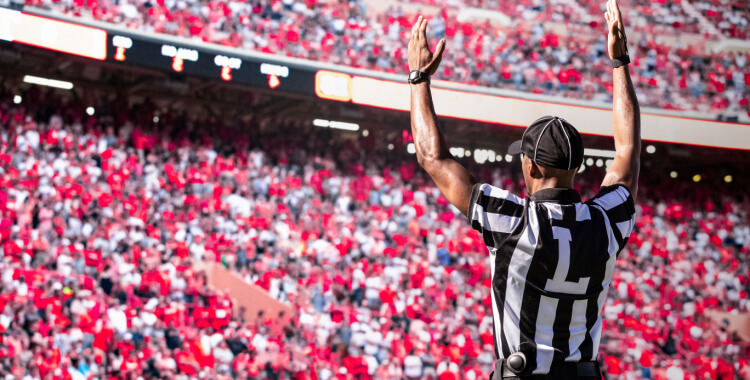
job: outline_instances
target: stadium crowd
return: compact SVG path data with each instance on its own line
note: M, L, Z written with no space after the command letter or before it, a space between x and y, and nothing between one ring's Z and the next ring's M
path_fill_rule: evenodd
M392 73L406 73L405 44L417 14L404 11L395 3L386 10L370 6L363 0L339 2L257 0L253 2L221 1L130 0L126 1L98 0L27 0L27 5L51 9L60 13L118 24L148 32L169 34L255 51L303 58ZM611 100L611 73L605 43L602 2L586 1L424 0L427 5L436 5L426 15L433 19L429 33L431 39L447 38L447 48L438 78L450 81L600 102ZM710 43L718 38L707 29L709 24L726 37L747 38L749 9L743 2L718 1L693 1L692 9L704 16L688 16L683 8L684 1L658 1L634 0L625 5L634 35L631 45L631 70L641 105L666 109L694 111L733 118L750 116L750 66L747 53L713 52ZM468 6L501 12L515 21L506 26L486 19L470 18L462 22L456 17L454 8ZM676 42L667 42L662 36L676 36ZM565 24L564 34L552 24ZM692 34L693 38L682 39L680 34Z
M416 167L413 156L384 149L375 132L353 139L338 139L329 131L279 116L261 120L228 120L215 115L197 117L144 102L130 106L124 99L100 99L90 117L82 100L70 100L33 87L26 91L4 89L0 94L0 338L0 374L5 379L402 379L478 379L487 377L494 362L487 253L480 237ZM641 187L636 231L620 257L604 312L606 318L600 356L608 379L741 379L750 377L749 344L706 315L711 311L749 312L750 200L747 193L719 193L711 186L667 181ZM231 295L209 286L199 262L216 262L293 308L291 324L281 327L276 315L246 315L234 309ZM520 194L524 192L515 164L472 166L480 178ZM603 173L591 168L577 181L584 196L592 196Z

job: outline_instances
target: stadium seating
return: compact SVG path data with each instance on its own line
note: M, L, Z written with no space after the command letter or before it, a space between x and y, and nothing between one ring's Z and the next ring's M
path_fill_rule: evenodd
M611 88L602 17L602 2L584 0L552 1L474 0L423 0L424 5L431 7L426 16L434 18L430 39L446 38L448 42L444 66L436 75L440 79L477 85L600 102L611 101ZM406 12L397 7L366 12L367 3L362 1L340 2L259 1L252 3L230 2L132 2L118 3L110 1L63 2L43 0L27 0L27 5L46 8L68 15L99 20L149 32L183 36L214 43L274 54L303 58L392 73L406 73L405 42L418 14ZM748 7L726 1L659 1L636 0L625 4L632 34L631 53L634 59L631 67L641 105L672 110L686 110L733 117L750 113L747 90L750 83L750 66L747 53L714 53L707 43L724 37L746 38L748 34ZM472 19L459 22L454 14L467 6L503 12L514 22L507 25ZM666 42L663 36L674 36L676 41ZM682 34L694 36L683 40Z
M487 378L494 361L488 263L483 241L417 169L413 156L386 155L365 138L336 140L332 150L326 129L280 123L274 118L241 122L218 117L194 118L146 102L129 108L122 102L99 102L89 117L82 102L65 100L34 87L0 94L0 245L3 255L0 271L0 373L7 378L80 379L100 378L315 379ZM691 379L748 377L748 344L706 315L709 310L748 312L750 234L748 193L719 193L715 187L677 179L640 188L637 227L620 257L607 304L600 358L611 380L654 372L644 378L673 379L682 372ZM218 263L294 308L293 324L277 329L275 316L234 313L231 295L207 285L206 275L194 264L205 261ZM481 178L520 194L524 191L510 163L471 167ZM581 174L579 185L591 197L603 173L592 168Z
M739 1L728 1L724 0L702 1L694 1L696 7L706 19L710 21L725 37L741 39L748 39L750 28L747 21L750 20L750 10L745 2Z

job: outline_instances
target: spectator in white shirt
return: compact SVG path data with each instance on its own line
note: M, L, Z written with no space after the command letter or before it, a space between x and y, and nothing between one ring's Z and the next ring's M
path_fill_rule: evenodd
M413 380L420 379L422 375L423 365L421 358L418 356L416 356L413 349L408 356L404 360L404 372L406 379Z

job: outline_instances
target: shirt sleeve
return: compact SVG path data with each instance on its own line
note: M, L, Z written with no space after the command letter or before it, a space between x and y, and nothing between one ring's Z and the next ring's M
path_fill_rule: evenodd
M524 212L525 200L516 196L505 190L486 184L476 184L473 188L467 215L473 229L481 233L488 247L498 247L512 232L520 223Z
M597 195L586 203L590 205L598 206L603 210L607 217L611 226L612 232L618 244L620 250L622 250L634 228L636 214L634 200L627 187L617 183L617 185L602 187Z

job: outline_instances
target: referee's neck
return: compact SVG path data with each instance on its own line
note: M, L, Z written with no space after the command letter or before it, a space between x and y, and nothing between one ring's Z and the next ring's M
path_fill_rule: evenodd
M573 178L560 178L552 177L550 178L532 178L530 182L527 180L526 184L529 191L529 195L532 195L538 191L545 189L557 188L558 189L562 188L565 189L573 189Z
M524 156L522 163L526 187L530 196L540 190L554 188L573 189L574 179L579 168L568 170L549 167L536 163Z

